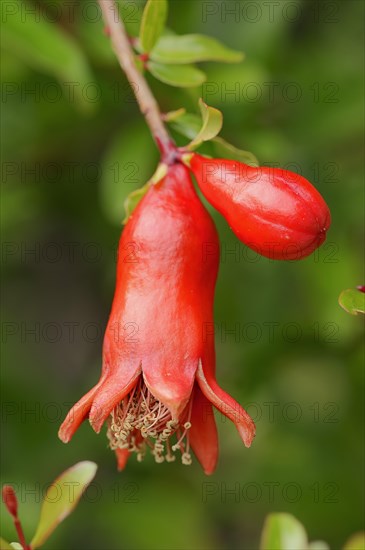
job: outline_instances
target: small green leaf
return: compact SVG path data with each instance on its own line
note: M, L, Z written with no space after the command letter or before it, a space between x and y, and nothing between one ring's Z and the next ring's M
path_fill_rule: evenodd
M70 514L77 504L85 489L92 480L96 474L97 466L94 462L88 461L82 461L69 468L60 475L47 490L43 500L38 527L30 545L34 549L42 545L49 537L58 525Z
M201 118L197 115L190 113L184 113L183 115L172 121L171 120L171 125L173 129L182 135L190 139L194 139L199 132L201 127Z
M166 175L168 170L168 166L164 163L159 163L159 164L155 172L149 181L142 187L130 193L124 202L124 207L126 214L123 224L127 223L131 215L137 206L140 201L145 195L148 191L151 186L159 183Z
M355 289L348 289L343 291L340 295L338 300L341 307L346 311L352 315L356 315L359 313L365 314L365 293L359 290Z
M196 34L190 34L179 36L162 36L151 53L151 59L156 62L170 64L182 64L199 62L204 61L217 61L230 63L234 63L242 61L244 57L243 53L228 48L215 39L208 36Z
M6 541L1 537L0 538L0 550L13 550L13 547Z
M155 78L166 84L178 87L193 87L200 86L206 79L206 74L192 65L165 65L153 62L147 62L147 68Z
M365 550L365 532L354 533L346 543L343 550Z
M146 194L151 186L150 181L141 188L134 191L128 195L124 202L124 207L126 215L122 223L125 224L127 223L130 217L140 201Z
M23 550L23 546L20 544L16 542L12 542L10 546L11 549L14 550Z
M54 76L63 84L73 85L68 91L69 96L77 100L79 105L90 110L96 105L92 102L86 102L86 93L83 93L84 86L93 81L88 63L81 49L68 33L64 32L58 25L49 23L42 16L38 22L37 17L31 14L24 22L23 18L26 8L24 3L20 1L20 7L5 16L3 23L3 42L7 49L24 62L37 70L43 71Z
M166 23L168 8L168 4L167 0L148 0L143 12L143 13L139 37L141 45L145 53L149 53L155 45L160 37Z
M213 140L215 152L216 152L217 156L223 158L231 160L236 160L244 163L254 167L259 166L258 161L254 154L248 151L242 150L237 148L222 138L220 137L215 137Z
M199 132L187 147L189 150L193 150L199 146L202 142L210 140L217 136L220 131L222 127L223 121L223 116L221 112L217 109L209 106L200 99L199 101L199 105L201 112L203 124Z
M269 514L265 521L262 534L260 546L260 550L307 550L308 546L308 541L306 532L303 526L295 517L290 514L284 513Z
M186 109L185 108L181 108L176 110L168 112L163 114L163 120L166 122L172 122L179 118L186 113Z

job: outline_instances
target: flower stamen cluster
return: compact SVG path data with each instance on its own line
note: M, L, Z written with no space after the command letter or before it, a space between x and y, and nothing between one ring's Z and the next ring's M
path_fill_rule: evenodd
M142 462L149 447L157 463L176 461L175 451L180 451L182 463L188 466L192 461L189 440L189 430L191 426L191 401L185 414L181 415L184 421L172 419L170 410L150 392L141 376L134 387L111 412L108 422L107 436L109 440L109 445L112 450L122 449L137 453L137 461ZM171 439L176 436L177 441L173 445Z

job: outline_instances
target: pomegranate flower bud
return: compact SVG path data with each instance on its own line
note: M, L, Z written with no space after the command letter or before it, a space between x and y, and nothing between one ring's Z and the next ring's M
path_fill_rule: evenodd
M285 170L267 167L254 168L237 161L218 159L209 159L194 153L191 159L190 166L201 190L208 201L225 217L233 231L242 242L262 255L274 259L290 260L303 258L309 255L324 242L330 223L330 212L324 200L317 190L302 176Z
M212 408L212 404L234 422L245 445L250 447L255 431L253 421L237 402L220 388L215 379L215 362L213 308L214 293L219 261L219 243L214 223L197 196L187 168L181 164L173 164L163 180L152 186L138 205L122 234L119 246L115 295L103 345L103 366L100 380L70 411L60 429L59 436L63 442L68 442L82 421L88 417L94 431L99 432L104 422L108 425L107 434L111 448L116 451L119 469L123 468L130 454L136 452L138 460L142 460L149 447L157 462L174 461L176 452L180 452L183 464L191 464L191 448L207 473L212 473L216 464L218 449L217 432Z
M13 518L17 518L18 510L18 503L16 495L14 490L12 486L8 485L4 485L2 489L2 495L3 501L8 511L13 517Z

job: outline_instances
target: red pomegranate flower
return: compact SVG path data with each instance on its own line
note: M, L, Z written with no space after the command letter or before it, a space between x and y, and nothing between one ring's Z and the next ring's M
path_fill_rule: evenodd
M190 161L190 166L205 197L227 220L231 228L241 241L262 255L274 259L294 260L303 258L309 255L324 242L331 221L329 209L321 195L306 179L299 175L286 170L266 167L255 168L236 161L219 159L210 159L194 153Z
M69 412L59 431L60 440L68 442L83 420L88 417L92 427L98 433L106 420L108 427L107 434L111 448L116 451L119 469L123 468L131 452L136 452L138 461L142 459L148 447L158 462L175 460L175 451L180 451L183 464L190 464L192 449L208 475L212 473L216 465L218 449L217 433L212 408L212 404L234 422L245 445L250 446L255 433L254 423L243 408L231 397L219 387L215 379L215 359L214 336L204 329L213 322L213 299L219 261L219 243L214 223L196 195L187 168L180 164L174 164L161 182L151 187L136 209L123 231L119 246L116 289L111 313L104 340L102 373L99 382Z

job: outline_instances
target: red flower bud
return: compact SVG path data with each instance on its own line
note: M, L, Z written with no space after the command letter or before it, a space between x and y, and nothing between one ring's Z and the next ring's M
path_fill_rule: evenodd
M324 242L330 223L330 212L321 195L306 179L299 175L286 170L266 167L255 168L236 161L217 159L209 159L194 153L189 164L205 197L227 220L231 228L241 241L262 255L274 259L292 260L306 257Z
M12 486L8 485L4 485L2 488L2 495L3 501L9 513L15 518L17 518L18 508L18 504L16 495L14 490Z
M135 451L140 461L143 457L149 446L157 462L175 460L174 451L181 451L183 464L191 463L190 446L208 475L214 470L218 451L217 434L212 408L212 404L234 422L246 446L251 444L255 430L252 420L239 404L219 387L215 379L215 362L213 308L214 291L219 261L219 243L214 223L196 195L187 168L179 163L170 167L165 178L156 185L152 186L137 207L124 230L119 245L116 288L112 309L104 340L102 374L99 382L72 408L60 429L59 436L64 442L68 442L82 421L87 417L97 433L107 419L110 447L116 451L119 469L123 468L130 453Z

